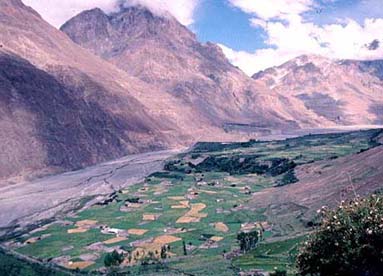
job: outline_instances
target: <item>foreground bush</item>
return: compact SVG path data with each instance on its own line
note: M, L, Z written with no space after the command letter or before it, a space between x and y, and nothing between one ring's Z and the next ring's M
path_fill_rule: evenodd
M301 275L346 275L375 276L382 275L383 271L383 197L375 195L365 199L358 198L350 203L342 203L340 207L334 211L324 209L317 211L323 215L323 220L320 227L312 234L301 250L297 258L297 267Z

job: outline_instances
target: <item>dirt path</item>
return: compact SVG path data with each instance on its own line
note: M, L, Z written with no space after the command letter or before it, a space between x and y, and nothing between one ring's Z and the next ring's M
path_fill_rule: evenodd
M88 196L107 195L115 191L138 182L148 175L154 172L162 169L164 160L180 152L179 150L172 150L170 151L163 151L140 154L127 156L121 159L104 163L81 170L47 177L30 182L25 182L0 188L0 236L4 234L11 228L18 224L22 227L40 220L50 218L61 212L73 209L81 199Z

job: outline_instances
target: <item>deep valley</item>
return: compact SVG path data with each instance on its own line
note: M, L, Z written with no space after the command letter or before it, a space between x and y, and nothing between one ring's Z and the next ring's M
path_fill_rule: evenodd
M127 254L118 270L143 275L234 275L242 270L272 271L277 267L294 273L293 261L299 245L316 222L316 210L323 205L332 207L341 200L352 198L350 190L361 195L379 191L381 186L381 162L375 160L375 165L362 161L366 155L382 159L382 129L326 134L313 134L285 140L267 141L252 141L237 143L198 143L191 150L175 155L164 154L129 159L134 163L142 165L142 160L167 158L165 165L155 165L143 180L131 180L130 185L120 180L129 181L124 172L114 174L108 181L114 185L114 191L102 199L91 200L98 197L90 192L82 205L88 207L56 215L53 220L38 225L26 232L15 232L13 238L3 243L7 248L45 263L52 263L70 270L77 268L86 271L105 272L104 263L105 254L114 250ZM239 252L236 236L239 231L257 229L261 234L259 246L253 251L243 254ZM160 262L148 261L148 257L159 254L163 245L171 246L166 259ZM57 177L56 181L70 181L71 173ZM343 169L344 176L332 172L351 165L350 170ZM352 171L364 171L363 177ZM77 173L83 176L92 173L91 169L86 173ZM308 182L308 178L322 180ZM307 187L311 192L300 192Z
M0 0L0 276L100 275L273 276L299 275L304 276L380 276L383 269L383 103L383 13L378 1L351 1L289 0L176 0L102 0L98 1L42 0Z

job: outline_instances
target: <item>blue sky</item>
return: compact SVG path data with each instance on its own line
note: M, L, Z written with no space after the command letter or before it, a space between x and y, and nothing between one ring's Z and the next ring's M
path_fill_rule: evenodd
M249 23L251 16L236 8L229 5L229 2L225 1L209 0L211 1L203 1L198 7L195 14L195 22L192 26L193 31L195 31L200 41L204 42L209 41L216 43L227 45L236 50L252 51L258 48L266 47L265 42L264 44L265 32L261 29L252 27Z
M383 0L64 0L23 0L24 3L33 7L51 24L58 27L71 17L84 10L98 7L107 12L116 11L119 2L123 1L127 5L144 5L156 13L161 14L171 13L183 24L187 26L196 33L201 42L210 41L219 44L230 61L235 65L241 68L246 74L251 75L266 68L278 65L290 59L303 54L315 54L334 59L383 59Z
M315 54L334 59L383 59L383 0L227 0L217 1L201 0L195 12L192 28L197 34L201 41L211 41L219 44L230 61L249 75L266 68L278 65L290 59L303 54Z
M232 5L226 0L206 0L201 1L195 13L195 22L191 27L197 34L200 41L204 42L209 41L226 45L235 50L240 51L252 51L268 47L265 43L266 32L261 28L255 28L250 25L249 21L253 16ZM325 24L337 23L340 19L351 18L362 24L366 18L383 18L383 0L361 1L363 0L340 0L336 1L323 0L316 1L317 7L303 14L304 19L322 26Z

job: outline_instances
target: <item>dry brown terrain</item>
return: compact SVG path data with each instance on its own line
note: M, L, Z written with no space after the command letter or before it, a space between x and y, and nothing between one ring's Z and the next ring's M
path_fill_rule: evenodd
M349 200L356 196L364 196L380 190L382 186L383 176L383 147L379 146L370 150L354 155L347 156L339 159L316 162L298 167L296 171L299 182L282 187L270 188L258 193L254 194L251 205L259 207L264 207L268 209L268 217L276 224L281 223L289 224L296 220L306 223L314 218L317 210L324 206L331 207L335 207L343 200Z
M190 144L198 137L215 136L223 132L211 125L208 119L199 116L182 100L165 93L154 86L144 82L120 70L113 65L93 55L72 42L66 35L49 25L33 10L23 5L21 0L2 0L0 4L0 112L1 116L0 125L2 131L0 135L0 179L12 177L14 182L19 182L25 175L29 177L59 171L76 169L129 154Z

